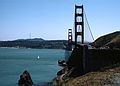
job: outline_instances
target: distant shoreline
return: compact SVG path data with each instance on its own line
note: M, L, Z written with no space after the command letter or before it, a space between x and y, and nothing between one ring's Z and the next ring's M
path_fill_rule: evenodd
M11 48L11 49L53 49L53 48L25 48L25 47L0 47L0 48L6 48L7 49L7 48ZM54 49L57 49L57 48L54 48ZM61 50L64 50L64 49L61 49ZM60 49L60 48L59 48Z
M65 48L67 44L67 40L45 40L38 38L40 39L27 39L21 40L23 39L19 40L7 41L0 41L0 47L6 47L21 48L25 48L40 49L64 49Z

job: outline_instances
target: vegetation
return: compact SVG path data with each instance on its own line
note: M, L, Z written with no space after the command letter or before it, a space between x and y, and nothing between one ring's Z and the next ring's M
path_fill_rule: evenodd
M119 48L120 50L120 31L118 31L113 33L112 33L102 36L95 40L94 45L95 43L95 46L99 48L102 47L116 48Z
M113 65L112 65L108 67L102 68L102 69L98 71L90 72L84 75L76 77L72 78L74 77L65 76L65 74L62 80L56 81L54 79L53 85L56 86L119 86L120 84L120 80L119 82L120 78L120 64L118 63Z
M0 41L0 47L11 47L26 48L37 48L41 49L45 48L52 49L63 49L67 43L67 41L65 40L45 40L40 38L36 38L34 39L20 39L12 41Z

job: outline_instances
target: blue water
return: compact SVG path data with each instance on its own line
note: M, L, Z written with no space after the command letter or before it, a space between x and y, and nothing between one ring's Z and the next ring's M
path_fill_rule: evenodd
M17 83L19 79L20 74L25 70L29 70L28 71L31 75L33 82L36 84L44 83L49 82L55 77L57 72L60 68L57 63L58 60L63 58L64 56L64 50L56 49L26 49L10 48L0 48L0 86L17 86ZM38 56L40 57L39 59L37 58Z

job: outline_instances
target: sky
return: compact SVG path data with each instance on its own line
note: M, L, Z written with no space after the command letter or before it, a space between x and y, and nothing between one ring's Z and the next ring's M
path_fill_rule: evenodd
M120 29L120 0L0 0L0 40L14 40L18 39L37 38L42 38L48 40L66 40L67 38L67 33L69 28L73 29L74 25L74 12L75 4L78 5L84 4L84 10L85 12L94 37L96 39L101 36L115 31L119 31ZM86 36L88 37L87 33Z

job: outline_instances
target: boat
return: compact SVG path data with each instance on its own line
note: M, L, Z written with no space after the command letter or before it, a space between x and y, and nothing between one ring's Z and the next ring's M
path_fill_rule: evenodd
M37 58L39 59L41 57L38 56Z

